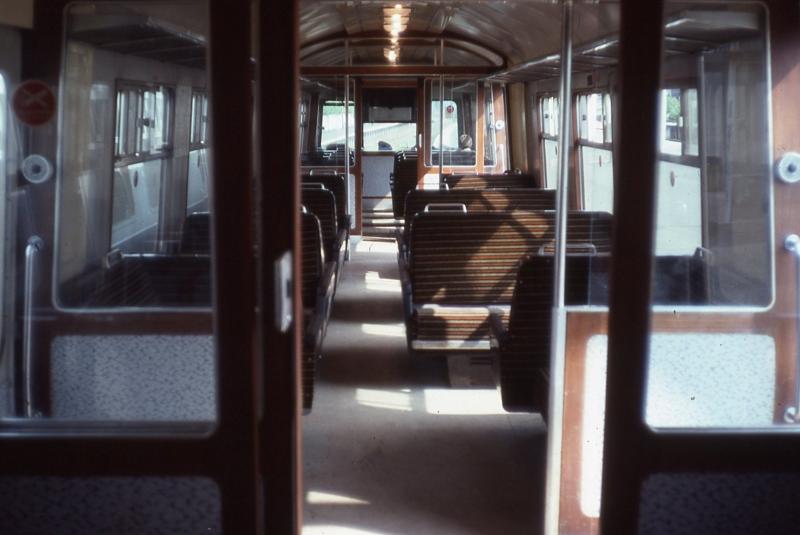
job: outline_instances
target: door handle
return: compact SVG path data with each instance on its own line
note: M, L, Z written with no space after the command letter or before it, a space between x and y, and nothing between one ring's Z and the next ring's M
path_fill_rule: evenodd
M800 337L800 237L796 234L789 234L784 241L784 248L793 255L796 261L796 328ZM798 375L796 382L796 386L794 404L786 408L784 412L784 421L787 423L800 423L800 338L798 339L796 350L796 357L797 361L796 372Z
M34 391L34 383L35 379L33 355L33 324L34 286L36 275L36 266L38 256L44 246L43 240L38 236L29 237L25 252L24 294L23 335L23 368L22 372L24 384L23 396L25 416L30 418L41 415L35 408Z

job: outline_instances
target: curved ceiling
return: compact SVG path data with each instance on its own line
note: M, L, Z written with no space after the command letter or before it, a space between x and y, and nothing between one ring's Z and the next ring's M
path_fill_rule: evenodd
M530 59L558 52L561 38L561 5L552 1L522 0L489 1L485 0L412 0L402 2L402 6L412 8L407 30L409 34L454 37L477 43L503 56L507 65L512 66ZM301 5L300 28L301 47L332 37L353 37L365 34L375 35L383 32L383 7L393 6L396 2L369 0L302 0ZM616 31L619 26L618 3L588 5L577 5L575 11L574 39L576 44L587 43Z

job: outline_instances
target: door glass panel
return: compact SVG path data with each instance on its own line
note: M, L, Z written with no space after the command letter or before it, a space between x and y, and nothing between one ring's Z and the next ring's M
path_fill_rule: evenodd
M138 433L208 432L217 417L217 386L212 324L209 183L208 104L206 60L207 13L204 2L156 3L118 2L97 4L77 3L66 9L61 88L51 88L61 98L59 115L44 126L30 126L17 119L12 126L21 133L19 153L29 157L35 150L54 163L52 176L8 184L6 192L16 201L17 237L6 231L5 240L15 239L13 293L17 298L12 327L16 332L2 348L2 398L8 401L2 426L25 426L25 417L67 433L85 426L116 434L135 427Z
M755 428L771 426L779 415L785 390L781 377L797 354L786 342L787 331L775 328L786 319L777 317L773 302L774 255L788 254L772 245L772 191L768 35L762 6L742 4L726 12L726 22L714 45L701 50L689 62L672 52L677 44L666 40L667 53L662 68L662 135L657 194L657 215L652 297L655 310L652 321L645 421L655 428ZM704 41L721 28L712 29L715 11L686 4L674 5L685 17L668 28L667 37L675 32Z

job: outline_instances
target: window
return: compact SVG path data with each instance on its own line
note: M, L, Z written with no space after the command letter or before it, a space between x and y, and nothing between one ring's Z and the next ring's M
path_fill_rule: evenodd
M489 167L497 167L499 171L504 171L507 167L508 158L506 153L507 145L505 128L506 124L505 101L505 90L503 86L498 84L485 84L484 89L485 114L484 118L485 125L484 146L484 166Z
M659 140L660 159L659 166L658 201L656 240L656 252L659 256L693 254L696 249L703 246L702 227L702 185L699 158L699 138L698 93L695 88L666 88L661 91L661 120Z
M128 163L138 160L143 160L153 157L160 157L171 149L171 123L172 91L164 86L144 86L124 84L118 87L116 101L115 150L115 161Z
M116 98L112 218L111 248L117 248L124 252L158 252L158 230L163 174L170 174L164 163L171 155L171 144L174 94L172 89L159 85L144 85L124 83L117 86ZM207 113L207 99L204 94L194 93L192 100L190 140L199 147L206 143L206 127L204 118Z
M394 152L415 149L417 144L417 88L368 88L363 91L363 107L364 111L363 128L363 149L367 151L390 151Z
M299 105L298 114L298 145L301 151L306 150L306 144L308 125L308 117L310 102L310 96L306 93L302 93Z
M321 108L321 117L320 148L327 150L344 150L346 129L345 124L345 106L344 101L338 100L325 100ZM352 147L355 141L355 105L352 101L348 103L348 115L347 120L349 129L348 134L349 145Z
M678 156L699 156L698 99L697 89L688 89L668 88L661 91L661 102L662 116L660 142L660 150L662 154Z
M428 123L430 139L428 161L430 165L439 165L441 156L443 166L474 166L476 162L475 148L477 120L477 84L471 81L445 80L443 88L438 80L429 80L427 84L429 119Z
M614 192L611 128L611 99L608 93L595 92L579 95L577 99L578 147L580 162L580 174L583 209L590 211L612 212Z
M557 183L558 169L558 135L559 105L558 98L553 96L545 96L540 99L540 103L539 110L540 118L539 122L541 131L543 170L544 175L545 187L550 188L555 188Z
M191 132L190 145L192 149L206 146L208 142L208 98L206 93L198 91L194 91L192 95L191 114Z
M186 214L208 211L208 182L209 178L208 145L208 97L206 93L201 91L193 91L191 105L191 126L189 164L187 180L187 191Z

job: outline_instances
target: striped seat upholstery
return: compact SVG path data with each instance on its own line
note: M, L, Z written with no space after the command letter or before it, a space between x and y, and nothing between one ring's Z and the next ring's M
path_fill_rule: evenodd
M309 332L309 329L319 330L315 325L314 318L324 304L319 302L320 294L319 290L324 270L325 256L320 226L318 218L310 213L302 213L301 217L302 247L302 279L303 319L302 374L302 390L303 406L305 410L310 410L313 402L313 394L316 369L316 362L320 355L322 336L322 332Z
M302 184L316 183L323 184L325 188L333 193L335 200L339 229L343 228L347 229L350 224L346 221L348 212L347 207L347 202L345 184L343 176L338 174L318 174L314 175L302 175Z
M416 152L400 152L395 155L394 167L390 182L392 195L392 205L395 218L402 219L404 216L404 203L406 195L409 191L415 189L418 183L418 174L417 167L418 157Z
M507 320L520 260L530 254L535 254L554 240L555 211L518 211L487 213L422 213L413 218L410 229L408 271L411 296L407 331L411 348L417 350L490 350L490 326L489 313L492 307ZM573 212L568 215L568 243L594 244L598 253L610 250L611 215L606 213Z
M535 188L536 184L533 174L478 174L458 175L454 174L443 176L443 182L451 189L478 189L501 188Z
M302 202L309 212L315 215L319 220L321 226L326 257L330 260L337 260L339 255L339 249L341 245L339 238L338 229L337 212L334 194L330 191L326 189L312 189L304 188L302 191Z
M551 312L553 304L553 256L530 256L521 263L518 273L508 321L508 330L500 341L500 382L503 405L506 410L547 413L548 385L551 336ZM565 273L565 302L569 305L607 305L608 284L609 256L575 256L569 255L566 260Z
M405 212L409 220L415 215L424 211L426 206L434 204L463 204L468 212L481 212L527 210L531 211L555 209L555 190L549 190L528 188L496 189L495 190L479 189L447 190L412 190L407 193L405 205ZM402 252L408 241L408 225L398 237L398 243Z
M428 204L464 204L469 212L511 211L520 210L555 210L555 190L525 188L493 189L422 190L413 190L408 192L405 203L405 213L410 218L423 211Z

